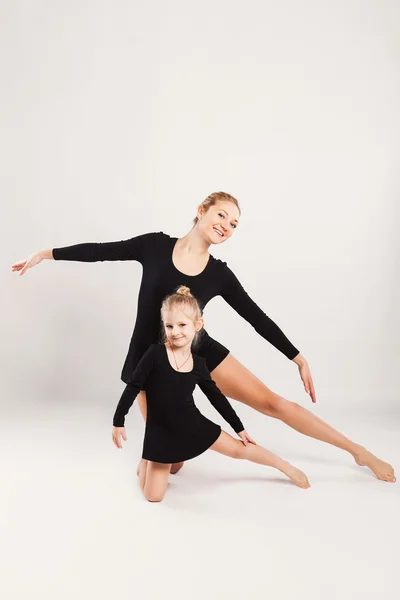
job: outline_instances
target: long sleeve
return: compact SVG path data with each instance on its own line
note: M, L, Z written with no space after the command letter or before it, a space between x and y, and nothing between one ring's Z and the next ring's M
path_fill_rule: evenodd
M212 405L232 428L237 433L243 431L244 427L241 421L226 397L220 390L212 379L204 361L202 367L201 373L202 377L198 382L199 387L207 397Z
M275 322L271 320L249 296L235 275L229 268L225 262L223 262L224 272L223 278L224 284L221 295L228 304L241 316L254 327L256 331L289 359L293 359L299 354L299 350L292 344Z
M140 390L144 388L145 383L153 368L154 344L152 344L146 351L138 363L123 392L115 412L113 420L113 425L117 427L123 427L125 418L128 412Z
M111 242L102 242L82 243L70 246L58 248L53 248L53 259L58 260L78 261L85 262L110 261L135 260L142 262L148 245L158 233L147 233L126 240Z

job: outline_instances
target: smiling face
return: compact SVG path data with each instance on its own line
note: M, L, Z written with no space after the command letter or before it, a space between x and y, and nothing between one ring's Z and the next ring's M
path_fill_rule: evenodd
M162 320L168 344L175 349L184 349L190 347L196 334L203 327L203 319L201 318L197 321L193 321L194 315L190 315L190 309L188 306L188 310L181 310L178 307L163 311Z
M210 206L206 212L202 212L201 206L198 215L200 217L197 226L207 240L211 244L218 244L227 240L232 236L239 223L240 212L234 203L227 201L219 201L214 205Z

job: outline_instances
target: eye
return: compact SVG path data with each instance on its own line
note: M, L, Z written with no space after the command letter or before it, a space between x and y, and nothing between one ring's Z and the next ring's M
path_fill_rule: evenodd
M232 223L233 224L231 224L234 229L238 228L237 227L237 225Z
M221 213L218 213L218 216L222 216L220 217L225 218L225 215Z
M170 325L166 325L166 328L172 328L172 326Z
M186 324L182 323L179 325L182 327L186 326Z

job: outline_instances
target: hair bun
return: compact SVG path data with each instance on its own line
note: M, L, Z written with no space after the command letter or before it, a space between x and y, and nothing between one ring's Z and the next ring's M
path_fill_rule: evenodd
M184 296L192 296L191 292L189 287L185 286L180 286L176 291L175 293Z

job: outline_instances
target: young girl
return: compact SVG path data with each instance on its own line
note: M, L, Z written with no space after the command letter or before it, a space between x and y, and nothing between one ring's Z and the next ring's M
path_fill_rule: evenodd
M308 488L309 483L305 474L271 452L257 445L245 430L241 421L226 398L213 381L207 368L205 359L191 352L191 347L195 347L203 321L198 303L187 287L181 286L163 301L161 309L164 343L151 345L144 354L134 371L121 397L114 415L112 435L113 442L118 448L122 448L122 440L127 440L124 424L124 418L140 390L145 388L147 395L147 416L142 458L139 468L139 482L145 498L152 502L160 502L164 497L172 464L178 464L199 455L209 448L233 458L239 458L274 467L284 473L299 487ZM197 383L215 408L230 425L241 439L237 440L201 414L194 403L192 393Z

